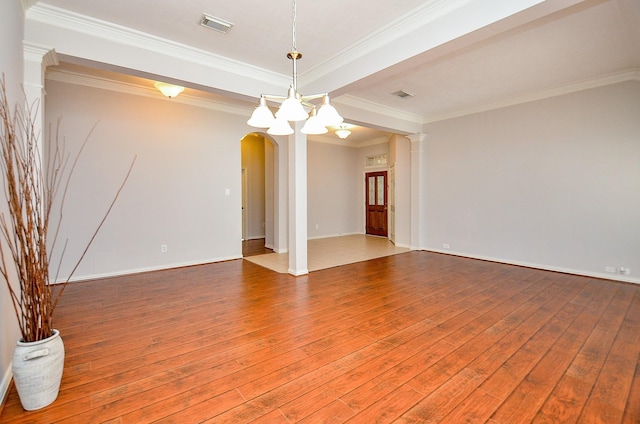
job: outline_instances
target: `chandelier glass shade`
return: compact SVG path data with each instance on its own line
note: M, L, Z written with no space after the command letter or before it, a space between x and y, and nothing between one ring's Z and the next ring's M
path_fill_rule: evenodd
M256 107L253 113L247 123L251 126L259 128L267 128L271 127L275 123L275 119L273 114L266 104L266 99L264 96L260 98L260 102L258 107Z
M316 107L314 106L311 111L310 116L301 130L302 133L307 134L323 134L328 132L328 130L316 113Z
M291 135L294 131L287 120L284 117L274 118L273 124L269 128L267 132L272 135Z
M262 94L258 104L247 123L251 126L258 128L268 128L267 133L274 135L288 135L294 132L289 123L307 120L301 131L306 134L323 134L327 132L327 126L339 125L343 119L331 104L328 93L305 95L300 94L297 90L297 62L303 55L296 50L296 0L293 0L292 50L286 55L293 63L292 81L286 97L275 95ZM275 117L267 105L267 100L271 100L281 102L279 108L275 114ZM316 105L312 101L322 98L322 103L316 112Z

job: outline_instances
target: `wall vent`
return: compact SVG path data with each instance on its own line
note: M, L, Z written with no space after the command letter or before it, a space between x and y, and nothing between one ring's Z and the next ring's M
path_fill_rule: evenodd
M404 90L400 90L392 93L391 94L401 98L413 97L415 95L411 93Z
M226 33L230 30L233 24L224 20L207 14L203 14L203 16L200 22L201 25L219 32Z

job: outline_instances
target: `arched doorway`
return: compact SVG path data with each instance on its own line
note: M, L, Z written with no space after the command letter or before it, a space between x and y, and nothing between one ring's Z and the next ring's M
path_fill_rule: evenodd
M257 246L264 249L264 253L286 251L286 238L282 231L285 227L282 222L286 208L281 207L283 200L281 193L286 193L282 186L281 175L285 175L279 169L281 151L276 141L267 134L257 133L248 133L241 141L242 203L243 241L243 256L245 256L244 247L251 245L254 250Z

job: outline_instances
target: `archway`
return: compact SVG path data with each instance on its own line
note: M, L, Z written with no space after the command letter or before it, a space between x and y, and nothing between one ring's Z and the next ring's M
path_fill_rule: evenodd
M286 236L286 201L283 196L286 192L283 179L287 174L280 169L282 150L275 139L267 134L253 132L244 136L241 141L242 198L243 239L247 240L264 239L264 247L277 253L287 252Z

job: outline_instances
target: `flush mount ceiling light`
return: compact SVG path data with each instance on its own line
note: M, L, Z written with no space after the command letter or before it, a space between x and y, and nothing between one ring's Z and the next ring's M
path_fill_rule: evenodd
M209 15L205 13L201 18L200 25L226 34L231 28L233 24L220 18Z
M296 0L293 0L292 27L292 50L286 55L293 63L292 83L289 88L287 96L268 95L262 94L258 105L247 123L251 126L259 128L268 128L267 133L274 135L288 135L294 132L288 121L300 121L307 120L301 131L306 134L322 134L328 131L326 127L339 124L344 120L331 104L328 93L305 95L300 94L297 90L297 61L302 58L302 54L296 50ZM266 103L267 99L282 102L274 117ZM322 102L316 112L316 105L309 101L322 98Z
M351 133L352 132L346 128L348 127L344 124L341 124L339 129L335 131L335 134L341 139L346 139Z
M184 87L161 82L157 82L153 84L162 94L169 98L175 97L183 91Z

